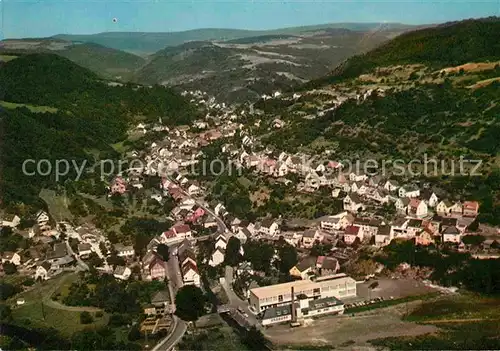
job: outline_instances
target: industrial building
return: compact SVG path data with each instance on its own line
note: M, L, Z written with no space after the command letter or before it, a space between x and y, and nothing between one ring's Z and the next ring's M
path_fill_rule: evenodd
M249 302L255 311L262 312L270 308L290 305L292 301L292 287L296 300L299 296L308 298L310 300L322 299L332 297L340 299L356 296L356 281L344 274L335 275L322 277L315 280L299 280L291 282L269 286L256 288L250 290Z

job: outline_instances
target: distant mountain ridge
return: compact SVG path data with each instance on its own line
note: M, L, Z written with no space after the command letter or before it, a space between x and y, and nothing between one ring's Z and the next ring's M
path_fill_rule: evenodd
M332 23L326 24L263 30L226 29L220 28L206 28L189 30L177 32L107 32L85 35L60 34L52 37L58 39L70 41L87 42L91 42L119 50L131 52L144 55L151 54L169 46L176 46L191 41L201 41L230 40L267 35L274 35L287 34L291 35L304 33L326 29L342 28L354 31L368 31L383 27L387 30L406 30L420 27L398 23Z

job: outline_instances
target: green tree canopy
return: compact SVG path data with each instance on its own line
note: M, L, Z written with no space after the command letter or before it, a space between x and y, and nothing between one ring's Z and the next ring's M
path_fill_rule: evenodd
M193 285L186 285L181 288L177 293L175 298L176 312L175 312L178 317L185 321L190 321L194 322L200 317L204 314L204 308L206 300L205 296L201 290L201 289Z

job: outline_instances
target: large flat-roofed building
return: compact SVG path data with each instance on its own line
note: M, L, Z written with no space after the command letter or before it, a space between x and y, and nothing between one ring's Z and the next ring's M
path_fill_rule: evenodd
M291 304L292 298L290 289L294 289L295 298L305 295L308 299L315 299L331 297L344 298L352 297L356 296L356 284L355 280L343 274L336 275L321 277L314 281L308 280L299 280L291 282L269 286L251 289L249 299L250 304L257 312L261 312L269 308Z

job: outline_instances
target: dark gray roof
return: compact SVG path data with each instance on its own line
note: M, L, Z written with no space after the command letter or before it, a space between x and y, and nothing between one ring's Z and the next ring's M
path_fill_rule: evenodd
M151 302L154 304L162 303L166 303L170 302L170 298L168 290L161 290L163 291L159 291L152 297Z
M446 228L443 232L443 234L447 234L456 235L460 234L460 232L457 228L453 226L450 226Z
M287 305L269 308L265 310L263 316L263 320L275 318L277 317L291 315L291 304Z
M333 297L328 297L309 301L309 310L315 310L333 306L340 306L344 304L342 301L332 296Z

